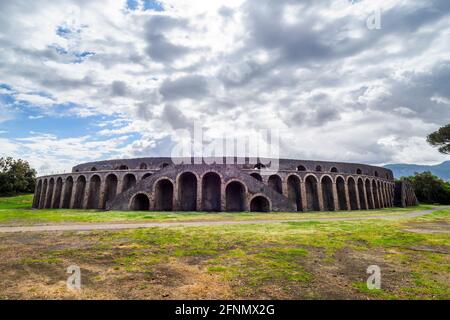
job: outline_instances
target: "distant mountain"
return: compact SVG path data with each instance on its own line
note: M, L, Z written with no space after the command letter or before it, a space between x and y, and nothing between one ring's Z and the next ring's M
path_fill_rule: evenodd
M392 170L396 179L404 176L412 176L416 172L422 172L429 171L444 180L450 181L450 161L446 161L442 163L437 165L426 165L404 164L389 164L384 166L384 167Z

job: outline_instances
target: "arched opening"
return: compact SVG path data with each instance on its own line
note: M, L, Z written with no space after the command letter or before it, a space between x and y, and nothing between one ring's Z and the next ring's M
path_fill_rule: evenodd
M87 207L89 209L98 209L99 205L99 201L101 182L99 175L95 175L91 177L89 185L89 191Z
M129 169L128 166L124 165L121 165L119 168L119 170L128 170Z
M316 165L315 171L320 172L322 171L322 168L319 164L317 167Z
M378 172L376 170L374 173L375 177L378 177Z
M150 202L148 196L144 194L140 193L135 196L134 197L131 204L130 210L139 211L146 211L150 210Z
M42 180L39 180L33 200L33 208L39 208L39 203L41 195L42 187Z
M132 174L126 174L123 179L122 193L128 190L136 185L136 177Z
M300 166L297 166L297 171L306 171L306 167L302 165L298 165Z
M350 205L350 209L353 210L358 210L357 197L357 193L356 184L354 179L350 177L348 180L348 189Z
M159 211L172 211L173 209L173 185L171 181L167 179L163 179L158 181L155 187L155 209Z
M47 190L48 182L46 178L43 183L42 191L39 203L39 208L45 208L46 194L47 196Z
M282 181L280 176L276 175L271 175L268 180L268 186L277 192L281 194L282 194Z
M374 209L373 198L372 199L371 185L369 180L366 180L365 182L366 194L368 206L368 209Z
M257 180L261 182L262 182L262 176L260 174L253 172L255 173L251 173L250 175Z
M139 167L141 169L147 169L147 164L143 163L141 163Z
M97 171L96 167L92 167L90 171Z
M110 174L106 177L105 184L105 190L102 208L105 208L108 201L113 201L116 196L117 192L118 179L116 175L114 174Z
M320 209L318 195L317 181L315 177L311 176L308 176L305 180L306 197L307 201L307 207L308 211L319 211Z
M151 176L153 174L151 173L147 173L142 176L142 180L143 180Z
M167 167L170 165L167 163L162 163L160 167L163 168Z
M343 178L342 177L338 177L336 181L336 185L338 198L339 210L348 210L346 198L345 186L345 182Z
M202 181L202 210L207 211L221 211L221 179L218 174L213 172L209 172L204 175Z
M300 190L300 178L294 175L292 175L288 177L287 183L288 193L288 197L291 201L292 202L296 204L296 207L297 211L302 211L301 191Z
M256 196L251 200L250 207L250 211L255 212L269 212L270 210L270 204L267 198L266 198L262 196Z
M47 195L45 204L45 208L51 208L53 192L54 190L54 178L51 178L49 181Z
M356 174L362 174L362 170L358 168L356 171Z
M189 172L185 172L180 175L178 182L178 191L179 209L182 211L196 211L197 205L197 178L193 173Z
M62 204L62 208L70 208L71 201L73 188L73 178L70 176L66 178L64 189L63 200Z
M338 171L339 170L335 167L332 167L330 170L330 172L337 173Z
M332 182L331 178L327 176L324 176L321 181L322 192L323 198L323 206L325 211L331 211L335 209Z
M372 182L372 189L374 200L374 208L380 208L380 202L377 182L374 179Z
M226 211L231 212L237 212L244 211L245 209L245 188L243 184L237 181L233 181L228 184L226 188Z
M84 176L79 176L76 182L75 189L74 205L73 208L81 208L83 207L84 197L86 185L86 180Z
M52 204L52 208L59 208L60 206L61 197L62 191L62 179L60 176L56 181L54 196Z
M368 210L367 205L365 200L366 196L364 192L364 184L362 178L358 179L358 191L360 203L360 208L363 210Z

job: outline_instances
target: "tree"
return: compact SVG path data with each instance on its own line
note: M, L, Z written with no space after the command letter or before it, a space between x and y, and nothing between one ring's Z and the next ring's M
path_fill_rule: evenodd
M29 162L19 159L15 160L11 157L3 158L3 156L0 160L0 196L21 194L24 193L33 193L34 191L36 180L36 171L30 167Z
M446 182L435 176L430 172L425 172L421 173L417 173L413 176L405 178L410 181L412 185L419 202L426 203L431 203L450 204L450 183Z
M439 147L438 151L444 154L450 154L450 124L446 124L448 125L442 127L438 130L432 133L427 136L427 142L431 144L433 146Z

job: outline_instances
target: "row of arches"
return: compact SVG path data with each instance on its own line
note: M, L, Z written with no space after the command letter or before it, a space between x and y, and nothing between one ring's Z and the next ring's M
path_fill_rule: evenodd
M191 172L183 172L177 179L176 186L169 178L158 180L153 187L153 200L146 202L144 195L137 197L129 207L138 210L149 207L163 211L177 210L186 211L247 211L263 211L270 210L271 204L269 199L262 195L247 202L247 188L241 181L234 181L228 183L222 191L222 179L220 175L214 172L207 172L201 179ZM339 176L333 181L331 177L326 175L319 179L313 175L307 175L302 182L299 176L292 174L287 177L284 185L280 176L276 175L270 176L267 181L269 187L287 197L295 206L298 211L345 210L370 209L393 206L393 187L390 183L373 179L367 179L348 177L346 181L343 176ZM130 189L137 183L136 178L133 174L127 174L119 181L117 175L111 173L102 181L99 175L95 174L87 181L85 176L81 175L74 180L73 176L45 179L39 180L33 204L35 208L78 208L101 209L105 208L108 201L112 201L118 193ZM262 181L262 177L255 173L251 173L254 178ZM142 179L148 178L150 174L145 174Z
M123 176L119 182L118 176L112 173L107 175L103 184L99 175L95 174L90 177L89 182L84 175L78 176L75 181L73 177L69 176L64 179L62 177L39 180L37 185L33 203L33 207L38 208L80 208L101 209L105 208L107 201L113 200L118 193L123 192L135 186L137 182L136 176L130 173ZM147 173L142 176L144 180L153 174Z

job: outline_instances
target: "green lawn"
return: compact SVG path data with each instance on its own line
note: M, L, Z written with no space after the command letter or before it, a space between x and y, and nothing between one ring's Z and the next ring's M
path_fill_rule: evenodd
M22 298L151 299L239 299L243 298L260 299L450 299L450 238L449 233L450 209L441 209L427 216L389 220L376 219L360 221L314 221L191 227L154 228L114 231L53 232L0 234L0 299ZM21 222L104 221L207 219L212 216L222 219L250 218L249 214L224 214L185 213L178 217L176 213L105 212L66 210L30 210L18 203L14 209L14 199L0 199L0 213L3 223ZM80 266L82 273L82 291L77 294L65 288L66 270L71 263ZM382 281L381 290L368 290L366 284L368 265L378 265L381 269ZM302 214L281 213L277 214L256 214L255 217L344 216L348 213L320 213ZM379 214L400 215L405 212L429 207L422 206L411 209L390 209L374 211ZM22 202L23 198L19 197L16 202ZM359 212L360 215L374 212Z
M154 222L161 221L209 221L232 220L283 219L289 220L301 218L342 217L370 216L385 215L396 215L408 212L427 209L435 207L436 206L424 205L407 208L390 208L378 210L362 211L317 212L309 213L249 213L251 212L237 213L175 212L112 211L92 210L62 209L41 209L37 210L31 209L32 195L23 195L23 196L0 198L0 224L5 225L21 225L53 223L74 222L141 222L150 221Z

